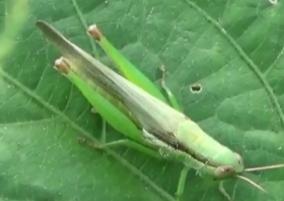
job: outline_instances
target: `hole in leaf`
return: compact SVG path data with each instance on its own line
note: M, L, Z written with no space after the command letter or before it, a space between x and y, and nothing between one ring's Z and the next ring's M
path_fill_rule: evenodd
M195 84L190 85L190 89L191 93L196 94L201 93L202 89L202 85L198 83L193 83Z

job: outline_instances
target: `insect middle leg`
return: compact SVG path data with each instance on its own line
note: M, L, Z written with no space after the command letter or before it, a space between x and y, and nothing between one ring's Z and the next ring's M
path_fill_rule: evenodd
M100 139L101 143L105 143L106 141L106 135L107 123L103 118L102 116L101 118L101 134ZM92 113L96 115L98 114L95 108L93 107L91 110Z

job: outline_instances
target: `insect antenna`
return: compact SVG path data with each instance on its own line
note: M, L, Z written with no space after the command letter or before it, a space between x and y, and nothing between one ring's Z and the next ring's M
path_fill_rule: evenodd
M267 193L267 191L261 186L252 180L244 176L240 175L236 175L236 177L244 181L245 181L253 186L259 190L265 193Z
M247 168L243 171L246 172L254 172L268 170L275 169L284 168L284 164L276 164L274 165L263 166L257 167ZM247 182L256 188L265 193L267 193L267 191L261 186L252 180L244 176L240 175L236 175L236 177L242 180Z
M255 172L259 171L268 170L275 169L284 168L284 164L274 164L276 165L261 166L259 167L247 168L243 171L248 172Z

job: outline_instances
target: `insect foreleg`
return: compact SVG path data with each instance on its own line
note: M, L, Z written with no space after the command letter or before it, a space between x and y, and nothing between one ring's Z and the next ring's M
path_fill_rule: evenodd
M224 181L220 181L218 187L219 192L229 201L233 201L233 200L224 187Z
M179 201L181 200L181 195L182 197L185 188L187 176L188 174L189 169L190 171L190 167L185 165L184 165L182 170L181 170L178 183L177 188L175 195L176 196L176 200Z

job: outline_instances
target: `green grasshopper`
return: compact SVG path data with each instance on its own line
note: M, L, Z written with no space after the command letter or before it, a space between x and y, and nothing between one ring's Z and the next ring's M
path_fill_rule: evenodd
M63 56L55 62L55 68L70 80L81 92L84 96L100 115L114 128L121 133L125 135L128 139L105 143L96 148L101 148L109 146L126 145L158 158L164 157L169 160L179 161L183 163L186 169L190 168L194 168L201 174L211 175L213 178L220 179L235 177L248 182L260 190L265 191L262 187L241 174L245 172L256 171L284 167L284 164L245 169L242 157L237 153L215 140L207 134L194 122L188 117L180 111L176 100L164 83L164 87L168 95L168 98L164 97L155 84L154 84L113 47L111 43L107 40L96 26L91 26L88 31L90 35L94 37L98 43L111 59L112 59L122 76L103 64L67 39L55 29L43 21L38 21L37 25L45 35L59 50ZM177 193L178 198L182 193L184 182L179 182ZM229 200L230 198L220 185L220 189ZM185 180L186 174L182 174L180 181ZM167 99L172 105L172 107L167 104Z

